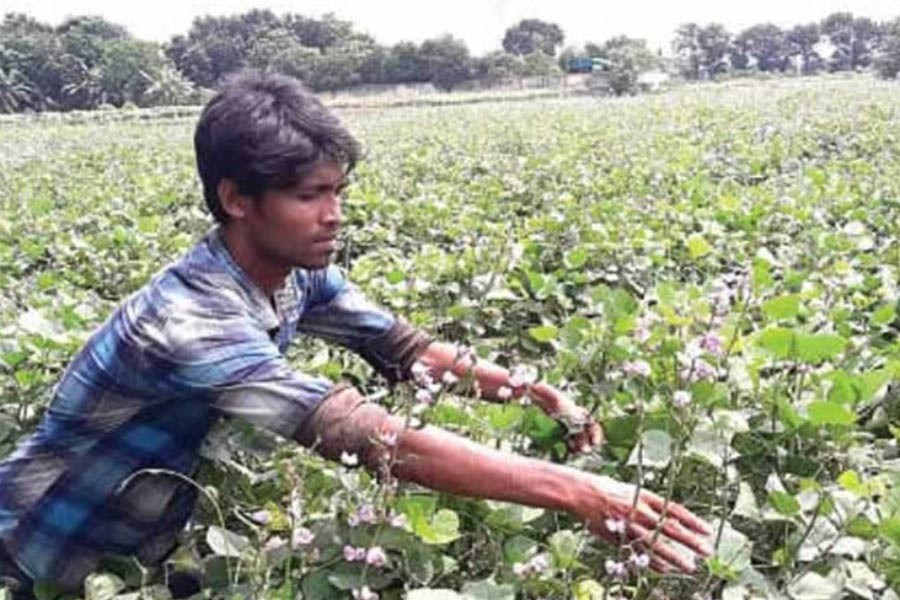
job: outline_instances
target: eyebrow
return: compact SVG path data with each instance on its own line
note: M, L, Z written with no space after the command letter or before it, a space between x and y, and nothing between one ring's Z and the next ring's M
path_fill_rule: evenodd
M327 190L334 188L340 188L349 184L350 182L348 177L344 176L334 184L323 183L312 186L298 186L298 192L315 192Z

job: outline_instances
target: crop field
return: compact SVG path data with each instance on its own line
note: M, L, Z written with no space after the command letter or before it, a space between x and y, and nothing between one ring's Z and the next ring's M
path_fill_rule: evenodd
M530 364L597 414L608 438L602 448L587 456L567 455L560 427L531 406L480 403L447 386L432 403L418 403L412 383L388 389L358 357L313 339L290 350L296 368L350 381L413 423L438 425L503 450L551 460L636 483L683 504L715 525L716 554L696 576L654 575L631 560L631 550L601 542L569 515L492 502L457 498L374 478L232 421L214 432L195 480L204 493L174 561L206 574L204 597L225 598L538 599L899 599L900 578L900 86L855 78L699 86L629 100L566 99L435 107L345 110L340 113L367 151L345 198L343 245L338 260L372 298L444 339L469 345L482 357L507 365ZM0 138L0 457L33 429L68 361L115 306L209 229L193 161L191 119L58 124L4 120ZM87 582L86 598L166 598L166 591L132 560L113 560Z

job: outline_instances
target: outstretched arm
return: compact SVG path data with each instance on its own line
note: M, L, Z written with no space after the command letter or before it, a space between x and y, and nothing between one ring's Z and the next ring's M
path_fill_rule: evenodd
M704 537L710 534L709 526L681 506L671 503L666 508L666 517L662 515L664 500L644 490L636 499L634 486L548 462L499 452L438 428L407 429L400 419L390 416L380 406L367 402L354 388L345 388L329 397L297 433L298 441L314 448L326 457L336 460L345 452L356 454L367 468L380 473L389 468L392 476L440 491L469 497L499 500L572 513L584 521L594 533L610 541L628 542L651 554L653 567L662 573L673 568L688 572L695 571L695 560L690 552L677 551L671 544L675 540L703 557L711 552ZM662 535L654 535L658 525ZM611 528L609 522L621 524Z

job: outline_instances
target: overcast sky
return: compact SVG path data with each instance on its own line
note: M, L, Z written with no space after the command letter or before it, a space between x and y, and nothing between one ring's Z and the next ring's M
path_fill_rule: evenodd
M267 8L277 13L296 12L310 17L332 12L372 35L379 43L390 44L403 40L419 41L446 33L462 38L476 56L500 47L505 29L522 18L539 18L560 24L566 36L566 44L580 45L587 41L601 42L614 35L623 34L647 39L653 47L668 49L674 30L678 24L689 21L723 23L732 33L753 24L769 21L783 27L803 22L816 21L833 12L846 11L879 20L891 19L900 16L900 2L893 0L758 0L732 2L704 0L622 0L615 2L592 0L454 0L437 2L424 0L174 0L0 0L0 12L23 12L55 25L70 15L98 14L125 26L138 38L166 41L173 35L187 32L194 17L207 14L222 15L238 13L253 8Z

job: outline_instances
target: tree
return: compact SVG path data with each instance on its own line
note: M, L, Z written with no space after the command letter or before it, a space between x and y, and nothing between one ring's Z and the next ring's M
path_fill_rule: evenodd
M658 66L659 62L659 57L649 49L645 40L630 38L626 36L618 36L607 41L602 48L601 55L608 65L605 70L592 75L591 84L591 89L606 91L619 95L636 93L638 89L638 79L641 74Z
M726 59L730 46L731 36L721 24L711 23L699 30L698 35L698 43L700 50L700 64L701 74L708 76L714 76L727 70L727 63Z
M138 103L152 83L156 75L165 63L160 47L157 43L131 39L117 39L104 44L100 65L102 90L107 102L120 106L127 102Z
M881 39L881 31L877 24L870 19L863 17L855 19L852 13L845 12L831 14L823 20L821 27L822 34L826 36L835 48L829 62L829 69L833 71L852 70L866 67L871 64L873 53Z
M419 82L428 82L428 75L419 52L419 48L414 42L400 42L389 48L383 68L383 80L388 83Z
M821 38L819 26L815 23L804 25L797 25L785 33L785 38L787 57L798 57L800 61L800 67L803 74L814 74L822 68L822 58L815 49Z
M874 61L875 69L879 76L888 79L893 79L897 77L900 72L900 17L893 21L885 24L883 30L883 41L879 52Z
M64 51L77 58L88 68L93 68L99 65L103 57L105 44L112 41L129 39L132 37L124 27L110 22L99 16L76 16L68 19L56 28L55 33L60 39Z
M443 37L427 40L420 46L419 55L427 79L438 88L446 91L450 91L461 82L471 77L471 61L468 49L464 42L449 35Z
M700 78L701 51L699 41L700 26L695 23L686 23L681 25L677 28L675 38L673 42L673 49L678 57L681 65L681 72L684 77L689 80L696 80Z
M352 23L338 19L333 13L327 13L319 20L298 15L286 15L284 22L285 26L294 36L300 44L318 49L321 54L329 48L349 39L354 35Z
M501 50L497 50L489 53L480 58L476 59L473 63L473 75L477 78L493 83L497 83L509 79L521 77L523 73L524 64L522 58Z
M537 52L525 55L522 66L522 74L527 77L553 77L561 75L562 72L554 58L542 52Z
M165 63L152 77L150 84L144 92L140 101L141 105L160 105L169 106L195 103L198 98L197 88L188 80L170 63Z
M733 67L737 69L745 69L751 66L751 62L758 70L766 72L775 71L782 71L786 68L788 61L784 32L774 24L767 23L753 26L743 31L736 37L732 46L731 62Z
M506 30L502 43L504 50L512 54L522 56L539 51L551 56L555 56L556 48L561 45L564 39L564 33L558 25L542 21L538 19L524 19Z
M17 112L26 108L30 107L32 98L34 91L29 84L19 72L14 69L10 69L6 70L0 67L0 112L5 113L10 113Z

